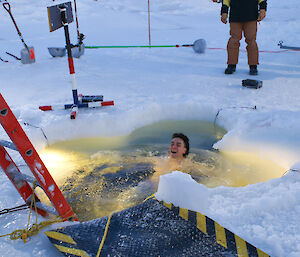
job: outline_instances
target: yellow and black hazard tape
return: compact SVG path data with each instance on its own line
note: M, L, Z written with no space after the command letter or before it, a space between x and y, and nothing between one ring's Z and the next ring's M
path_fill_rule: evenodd
M52 244L60 251L69 255L84 257L90 257L90 255L85 251L79 248L75 240L69 235L60 232L52 231L45 231L47 232L43 232L48 236L46 237L53 239L58 242ZM107 222L103 236L97 252L96 257L99 257L107 234L111 218L114 213L111 213L108 217Z
M218 244L235 254L239 257L269 257L269 255L254 246L233 233L220 225L216 222L208 217L197 212L182 208L176 207L172 204L169 204L162 201L161 203L169 209L173 211L177 215L178 215L184 219L193 223L202 232L214 238Z
M47 232L43 232L50 238L52 238L60 242L66 243L69 246L58 245L60 244L54 244L55 247L60 251L64 253L71 254L75 256L88 257L89 257L88 253L86 251L76 248L77 243L75 242L71 236L59 232L51 231L45 231Z

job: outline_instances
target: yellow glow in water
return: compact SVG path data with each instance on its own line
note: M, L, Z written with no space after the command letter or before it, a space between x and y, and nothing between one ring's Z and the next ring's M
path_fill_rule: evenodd
M62 155L66 153L64 153L56 151L48 151L41 154L41 157L45 163L46 163L48 167L53 166L54 166L58 163L60 163L65 162L67 158L64 158L66 157Z
M88 157L77 153L68 152L59 150L45 149L40 155L41 158L45 164L50 173L56 182L56 183L60 185L74 172L83 165L86 164Z
M280 166L273 161L262 158L256 154L243 152L237 152L223 151L219 153L229 161L222 167L222 171L219 175L223 180L227 182L229 186L243 186L247 185L261 182L265 182L273 178L277 178L283 175L285 171L285 168Z

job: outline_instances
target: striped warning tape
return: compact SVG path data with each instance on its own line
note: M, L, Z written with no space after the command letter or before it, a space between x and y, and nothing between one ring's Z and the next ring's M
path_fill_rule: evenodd
M217 243L233 253L234 254L239 257L269 257L269 255L254 246L220 225L216 222L208 217L197 212L182 208L176 207L172 204L169 204L162 201L163 205L184 219L191 222L196 225L199 230L215 239Z
M61 245L55 244L54 245L58 250L64 253L71 254L75 256L88 257L89 255L86 251L79 249L75 248L75 247L77 244L73 239L71 236L61 233L53 231L45 231L47 232L43 232L50 238L52 238L60 242L63 242L71 245L69 247Z
M64 253L71 254L76 256L85 257L90 257L90 255L89 255L83 250L71 248L55 244L53 245L60 251Z

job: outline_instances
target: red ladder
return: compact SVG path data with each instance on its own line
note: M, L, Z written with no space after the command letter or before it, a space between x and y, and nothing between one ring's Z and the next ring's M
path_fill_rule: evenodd
M55 208L58 215L64 220L78 220L62 193L58 187L32 144L14 115L0 92L0 123L10 138L13 143L0 140L0 165L25 201L29 206L32 196L36 197L32 189L27 181L32 182L36 179L38 184L44 191ZM4 147L10 148L18 151L30 169L35 178L35 179L21 173ZM38 211L41 215L46 216L48 212L53 212L49 206L41 204L37 198L37 203Z

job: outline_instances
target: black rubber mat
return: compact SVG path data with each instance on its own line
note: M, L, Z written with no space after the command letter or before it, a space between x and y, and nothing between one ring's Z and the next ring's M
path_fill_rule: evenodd
M141 204L112 215L108 228L107 234L101 251L100 256L126 256L130 257L155 256L166 256L170 257L183 256L204 256L208 257L229 256L237 256L237 254L227 249L216 242L216 238L210 235L202 232L191 222L182 218L173 211L169 209L161 203L154 199L150 199ZM52 243L66 256L97 256L108 219L108 217L105 217L55 230L53 235L50 230L46 233Z

